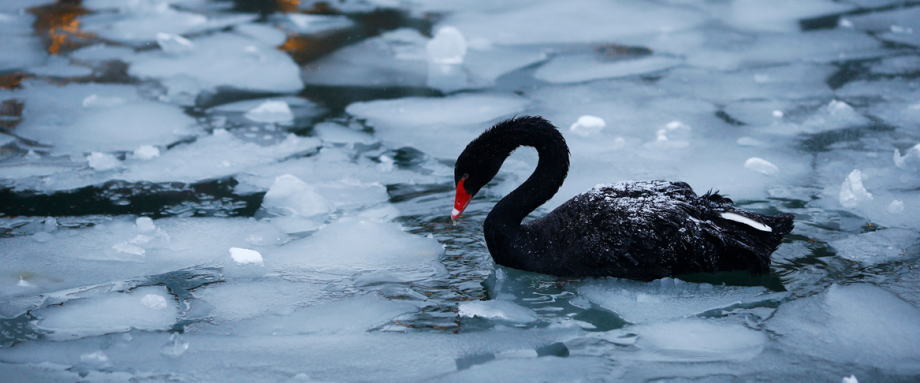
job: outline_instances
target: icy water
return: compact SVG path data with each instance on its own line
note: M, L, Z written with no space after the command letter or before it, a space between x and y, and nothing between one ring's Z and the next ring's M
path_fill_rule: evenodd
M0 382L84 381L183 382L632 381L665 382L702 381L914 382L920 379L920 43L920 2L880 0L688 1L407 1L3 0L0 7ZM691 275L645 283L625 280L556 278L494 266L485 248L480 223L494 203L530 175L536 154L522 149L507 161L497 180L479 194L457 225L450 224L454 159L467 142L497 120L527 114L543 115L563 129L572 151L572 170L562 189L536 216L599 183L646 179L684 180L700 192L717 189L751 211L794 213L797 227L775 254L770 275L735 273Z

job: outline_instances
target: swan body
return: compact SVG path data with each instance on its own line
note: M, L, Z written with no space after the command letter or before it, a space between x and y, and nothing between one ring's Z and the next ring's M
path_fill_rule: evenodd
M769 271L770 256L793 227L793 216L786 214L767 216L736 209L730 199L713 192L698 196L687 183L656 180L601 185L566 202L545 216L522 224L525 217L555 194L565 178L568 168L568 149L564 139L554 125L539 117L523 117L500 122L470 143L458 159L455 169L457 192L452 219L457 219L472 196L495 176L505 159L516 148L523 145L535 147L540 157L536 170L524 183L497 203L484 222L484 230L487 246L497 264L524 270L562 276L611 276L641 280L647 280L690 273L738 270L765 272Z

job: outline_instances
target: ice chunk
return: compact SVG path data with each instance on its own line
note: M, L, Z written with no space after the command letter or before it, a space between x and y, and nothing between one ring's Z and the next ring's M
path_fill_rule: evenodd
M842 378L841 383L859 383L857 377L856 379L855 375L849 375L851 376L846 376Z
M721 324L695 319L685 319L679 321L639 325L628 329L638 335L636 346L642 351L633 357L638 359L680 362L694 362L728 360L750 360L762 352L767 342L766 335L737 324Z
M245 113L245 117L253 121L267 123L278 123L291 122L294 116L287 102L280 100L270 100L262 103Z
M687 8L643 3L580 0L572 2L561 3L549 2L509 8L500 12L479 12L475 10L455 13L444 21L444 25L452 25L465 32L468 41L481 40L490 41L497 44L575 43L608 42L625 36L676 32L696 26L705 20L705 15ZM553 20L553 22L539 22L539 20Z
M456 28L449 26L444 26L439 28L432 39L427 43L426 48L429 62L440 64L462 64L467 51L467 43L462 33Z
M569 131L577 135L584 137L588 137L597 134L606 127L605 121L600 117L589 115L584 115L579 117L577 121L570 126Z
M358 271L367 269L412 268L426 267L426 263L433 261L444 250L436 240L405 233L396 224L344 219L324 227L310 237L289 243L277 250L266 254L266 264L271 267L289 271L295 269Z
M753 171L766 175L774 175L779 173L779 168L772 163L764 159L757 157L751 157L744 162L744 167Z
M82 17L80 26L84 30L114 41L137 44L142 42L158 40L158 34L163 33L174 35L189 34L209 30L215 30L236 24L252 21L257 15L233 14L221 14L210 17L195 13L177 10L162 2L131 1L126 3L141 4L137 7L129 5L124 13L97 13Z
M655 141L651 144L667 148L684 148L690 145L689 139L691 128L690 126L680 121L672 121L657 130Z
M902 156L900 151L896 148L893 155L894 164L899 168L907 168L908 164L915 161L920 163L920 144L917 144L906 150Z
M873 265L903 259L920 251L920 239L914 231L905 229L889 228L850 236L846 238L833 241L829 244L836 250L838 255L846 259L868 265Z
M138 217L135 221L135 225L137 229L141 233L148 233L156 231L156 226L151 218L147 217Z
M352 27L354 24L347 16L309 14L289 13L277 20L288 29L294 32L304 34L315 34L333 31Z
M803 2L794 0L784 0L772 2L768 4L755 0L739 0L731 3L731 11L724 20L737 28L764 31L797 31L799 27L798 23L800 19L841 12L853 9L853 5L827 0L820 0Z
M24 12L17 14L6 13L0 12L0 35L4 36L0 41L0 52L8 52L0 56L0 71L6 71L12 69L24 69L41 63L47 55L42 48L42 43L38 36L34 34L32 27L35 17Z
M62 153L107 152L119 150L132 150L140 145L169 144L195 132L193 119L185 114L178 107L142 99L136 87L125 85L101 84L71 84L59 86L37 81L25 82L23 89L13 92L16 98L21 98L28 107L23 111L23 121L15 130L21 136L54 146L53 151Z
M903 213L905 208L904 203L903 201L899 200L892 200L890 204L888 206L887 211L892 214L898 214Z
M54 339L65 339L99 335L116 332L124 332L132 329L147 330L166 330L175 322L178 312L174 299L169 295L164 287L142 287L128 293L110 293L88 298L69 301L60 306L51 306L36 311L36 316L40 318L37 323L38 327L51 332L49 336Z
M667 278L647 283L609 278L590 282L579 288L577 292L592 302L616 313L627 322L641 323L674 319L696 315L713 310L724 309L732 306L779 299L784 295L780 293L770 293L762 287L717 286L703 283L690 283L675 279Z
M377 135L385 140L390 140L414 147L436 156L445 157L457 155L457 142L467 142L480 133L484 124L521 111L527 106L528 101L522 97L498 94L461 94L454 96L439 98L426 98L412 97L399 99L362 102L351 104L345 109L349 114L365 119L373 126Z
M294 92L302 88L298 67L289 56L260 41L231 32L225 32L194 39L195 49L180 56L173 55L160 51L145 51L123 59L130 63L129 73L138 77L165 80L192 80L190 93L222 86L255 91ZM167 81L167 86L178 86L182 83Z
M322 302L328 294L322 288L327 287L326 283L293 282L280 279L262 279L255 281L235 281L231 283L210 286L195 292L196 298L204 300L215 307L210 314L215 320L224 321L234 321L256 317L268 314L289 314L297 308Z
M262 256L258 251L250 249L232 247L229 249L229 253L234 262L238 264L256 264L260 265L263 264L263 260Z
M122 166L121 161L114 156L110 154L97 152L93 152L85 158L86 159L90 167L98 171L105 171L109 170L116 169Z
M873 195L867 191L863 184L861 169L854 169L841 184L838 198L841 205L847 208L853 208L865 201L873 200Z
M309 217L329 213L332 209L328 202L317 192L314 187L304 182L295 176L288 174L277 176L274 183L264 197L262 207L271 210L278 210L304 217Z
M92 69L79 65L74 65L68 60L59 56L50 56L42 66L28 68L30 72L42 76L70 77L86 76L92 74Z
M870 366L893 371L918 371L920 367L916 345L920 343L920 323L914 319L920 317L920 310L884 289L869 284L855 284L843 286L834 284L824 293L786 303L780 306L776 313L767 323L767 327L781 336L778 340L782 344L798 352L841 363L851 363L864 366Z
M637 75L655 72L672 67L679 64L680 60L668 57L654 56L625 60L601 61L594 55L574 55L558 57L540 67L533 75L538 79L553 83L567 83L588 81L605 78L611 78Z
M143 160L148 160L153 159L160 156L160 152L158 148L154 146L150 145L142 145L133 151L133 158Z
M897 56L885 58L870 67L872 72L878 74L901 75L906 75L917 72L920 72L920 56Z
M260 165L267 164L298 153L305 153L316 149L320 144L319 139L289 135L277 144L265 146L240 140L225 130L215 130L213 134L198 139L193 143L176 146L164 152L157 158L151 160L131 163L118 178L126 180L165 182L173 181L192 182L235 174Z
M276 46L283 44L287 37L284 32L275 27L263 24L242 24L236 26L235 29L238 33L254 38L266 44Z
M159 46L164 52L173 53L178 53L189 52L195 49L195 45L189 40L179 35L160 32L156 34L156 41Z
M536 313L532 310L510 301L500 300L488 300L484 301L479 301L461 302L458 307L458 314L462 317L474 318L476 317L486 319L525 324L534 322L538 319Z

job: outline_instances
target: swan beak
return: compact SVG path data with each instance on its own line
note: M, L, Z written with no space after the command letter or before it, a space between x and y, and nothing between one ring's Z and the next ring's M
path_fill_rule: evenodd
M472 195L467 192L464 186L465 179L461 179L457 184L456 191L455 200L453 208L451 214L451 220L454 221L458 219L465 209L469 203L472 197Z

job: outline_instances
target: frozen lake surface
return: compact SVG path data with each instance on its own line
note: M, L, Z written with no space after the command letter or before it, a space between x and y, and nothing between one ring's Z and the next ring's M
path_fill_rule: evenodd
M190 0L3 0L0 11L0 382L188 382L637 381L660 382L808 381L917 382L920 373L920 2L888 0L426 1ZM470 139L504 117L542 114L562 129L572 150L572 170L561 190L536 216L599 183L649 179L685 180L701 193L716 188L750 211L795 214L796 228L774 255L771 274L693 275L647 282L597 278L558 278L494 266L485 247L480 223L495 202L529 176L537 161L534 151L517 151L455 226L448 219L453 197L453 161Z

